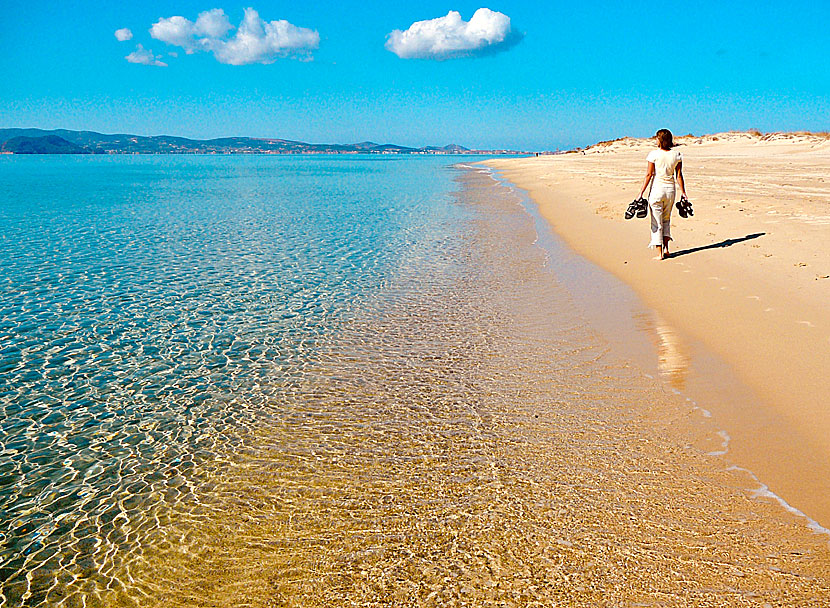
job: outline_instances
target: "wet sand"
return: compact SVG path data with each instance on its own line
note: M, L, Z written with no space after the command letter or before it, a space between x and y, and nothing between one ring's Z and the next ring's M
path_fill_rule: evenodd
M539 246L535 227L520 198L482 172L471 171L461 178L460 205L477 212L461 234L438 245L439 259L425 276L421 258L435 245L415 243L377 299L340 330L336 342L291 391L272 404L274 419L243 441L226 466L212 474L212 497L203 497L199 512L170 517L163 542L148 548L121 578L131 580L130 597L139 597L141 606L773 606L813 606L830 594L830 544L776 504L753 497L754 480L724 469L721 460L706 453L718 445L717 428L695 407L619 355L586 320L579 305L557 279L558 257Z
M487 163L530 195L549 224L576 252L623 280L680 335L682 341L699 343L728 366L745 388L736 388L741 398L710 391L707 407L730 439L725 461L754 471L775 493L826 527L830 525L830 309L830 244L826 238L830 224L830 141L822 136L783 134L766 136L733 133L699 138L680 138L688 193L696 211L693 218L672 217L673 257L660 263L648 247L648 220L623 220L623 211L638 192L645 169L645 155L653 146L652 141L627 139L597 145L581 152L545 157L491 161ZM698 386L729 384L723 378L695 377Z

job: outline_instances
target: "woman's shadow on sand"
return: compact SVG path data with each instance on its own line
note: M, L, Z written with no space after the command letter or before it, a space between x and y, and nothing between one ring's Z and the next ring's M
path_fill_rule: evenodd
M762 232L750 234L739 238L731 238L720 242L693 248L681 250L671 253L670 257L674 258L706 250L718 248L726 248L738 243L758 238L765 235L767 233Z

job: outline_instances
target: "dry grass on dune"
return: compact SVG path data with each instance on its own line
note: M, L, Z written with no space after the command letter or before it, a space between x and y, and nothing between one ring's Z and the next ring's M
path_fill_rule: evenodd
M791 132L773 132L765 133L757 129L750 129L746 131L731 131L697 136L691 133L675 137L675 142L677 146L692 145L698 145L717 142L737 142L754 143L787 141L796 142L801 142L813 145L822 145L830 140L830 132L795 131ZM602 154L627 149L647 148L654 145L654 138L639 138L626 136L610 140L601 141L586 147L567 151L566 153Z

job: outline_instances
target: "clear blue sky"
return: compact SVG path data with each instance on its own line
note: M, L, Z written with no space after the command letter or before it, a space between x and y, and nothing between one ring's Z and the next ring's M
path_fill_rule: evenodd
M754 128L764 130L830 130L830 39L826 3L814 1L597 2L424 0L420 2L354 1L185 0L177 2L49 2L5 0L0 35L0 126L87 129L110 133L169 134L201 138L231 135L274 137L316 142L353 142L367 140L413 145L457 143L471 147L507 147L534 150L581 145L625 135L647 136L664 125L679 134ZM194 22L200 13L220 7L235 28L249 5L266 21L283 20L319 33L319 45L302 58L282 57L268 64L229 65L208 51L189 53L150 35L149 28L160 19L180 15ZM389 32L407 29L413 22L441 17L454 9L467 21L480 6L505 14L522 40L482 55L445 59L401 58L384 46ZM124 59L140 45L166 66L142 65ZM119 42L113 32L128 27L134 38Z

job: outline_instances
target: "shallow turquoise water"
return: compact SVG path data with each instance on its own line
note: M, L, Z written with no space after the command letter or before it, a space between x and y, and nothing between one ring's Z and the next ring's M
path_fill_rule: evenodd
M114 574L126 549L151 542L150 536L171 506L194 501L200 464L222 457L267 411L275 390L288 391L337 335L338 326L351 318L394 273L401 258L417 250L424 268L439 262L437 244L454 237L471 213L452 202L456 158L199 156L37 157L0 157L0 575L3 605L52 603L74 586L88 594L122 584Z

